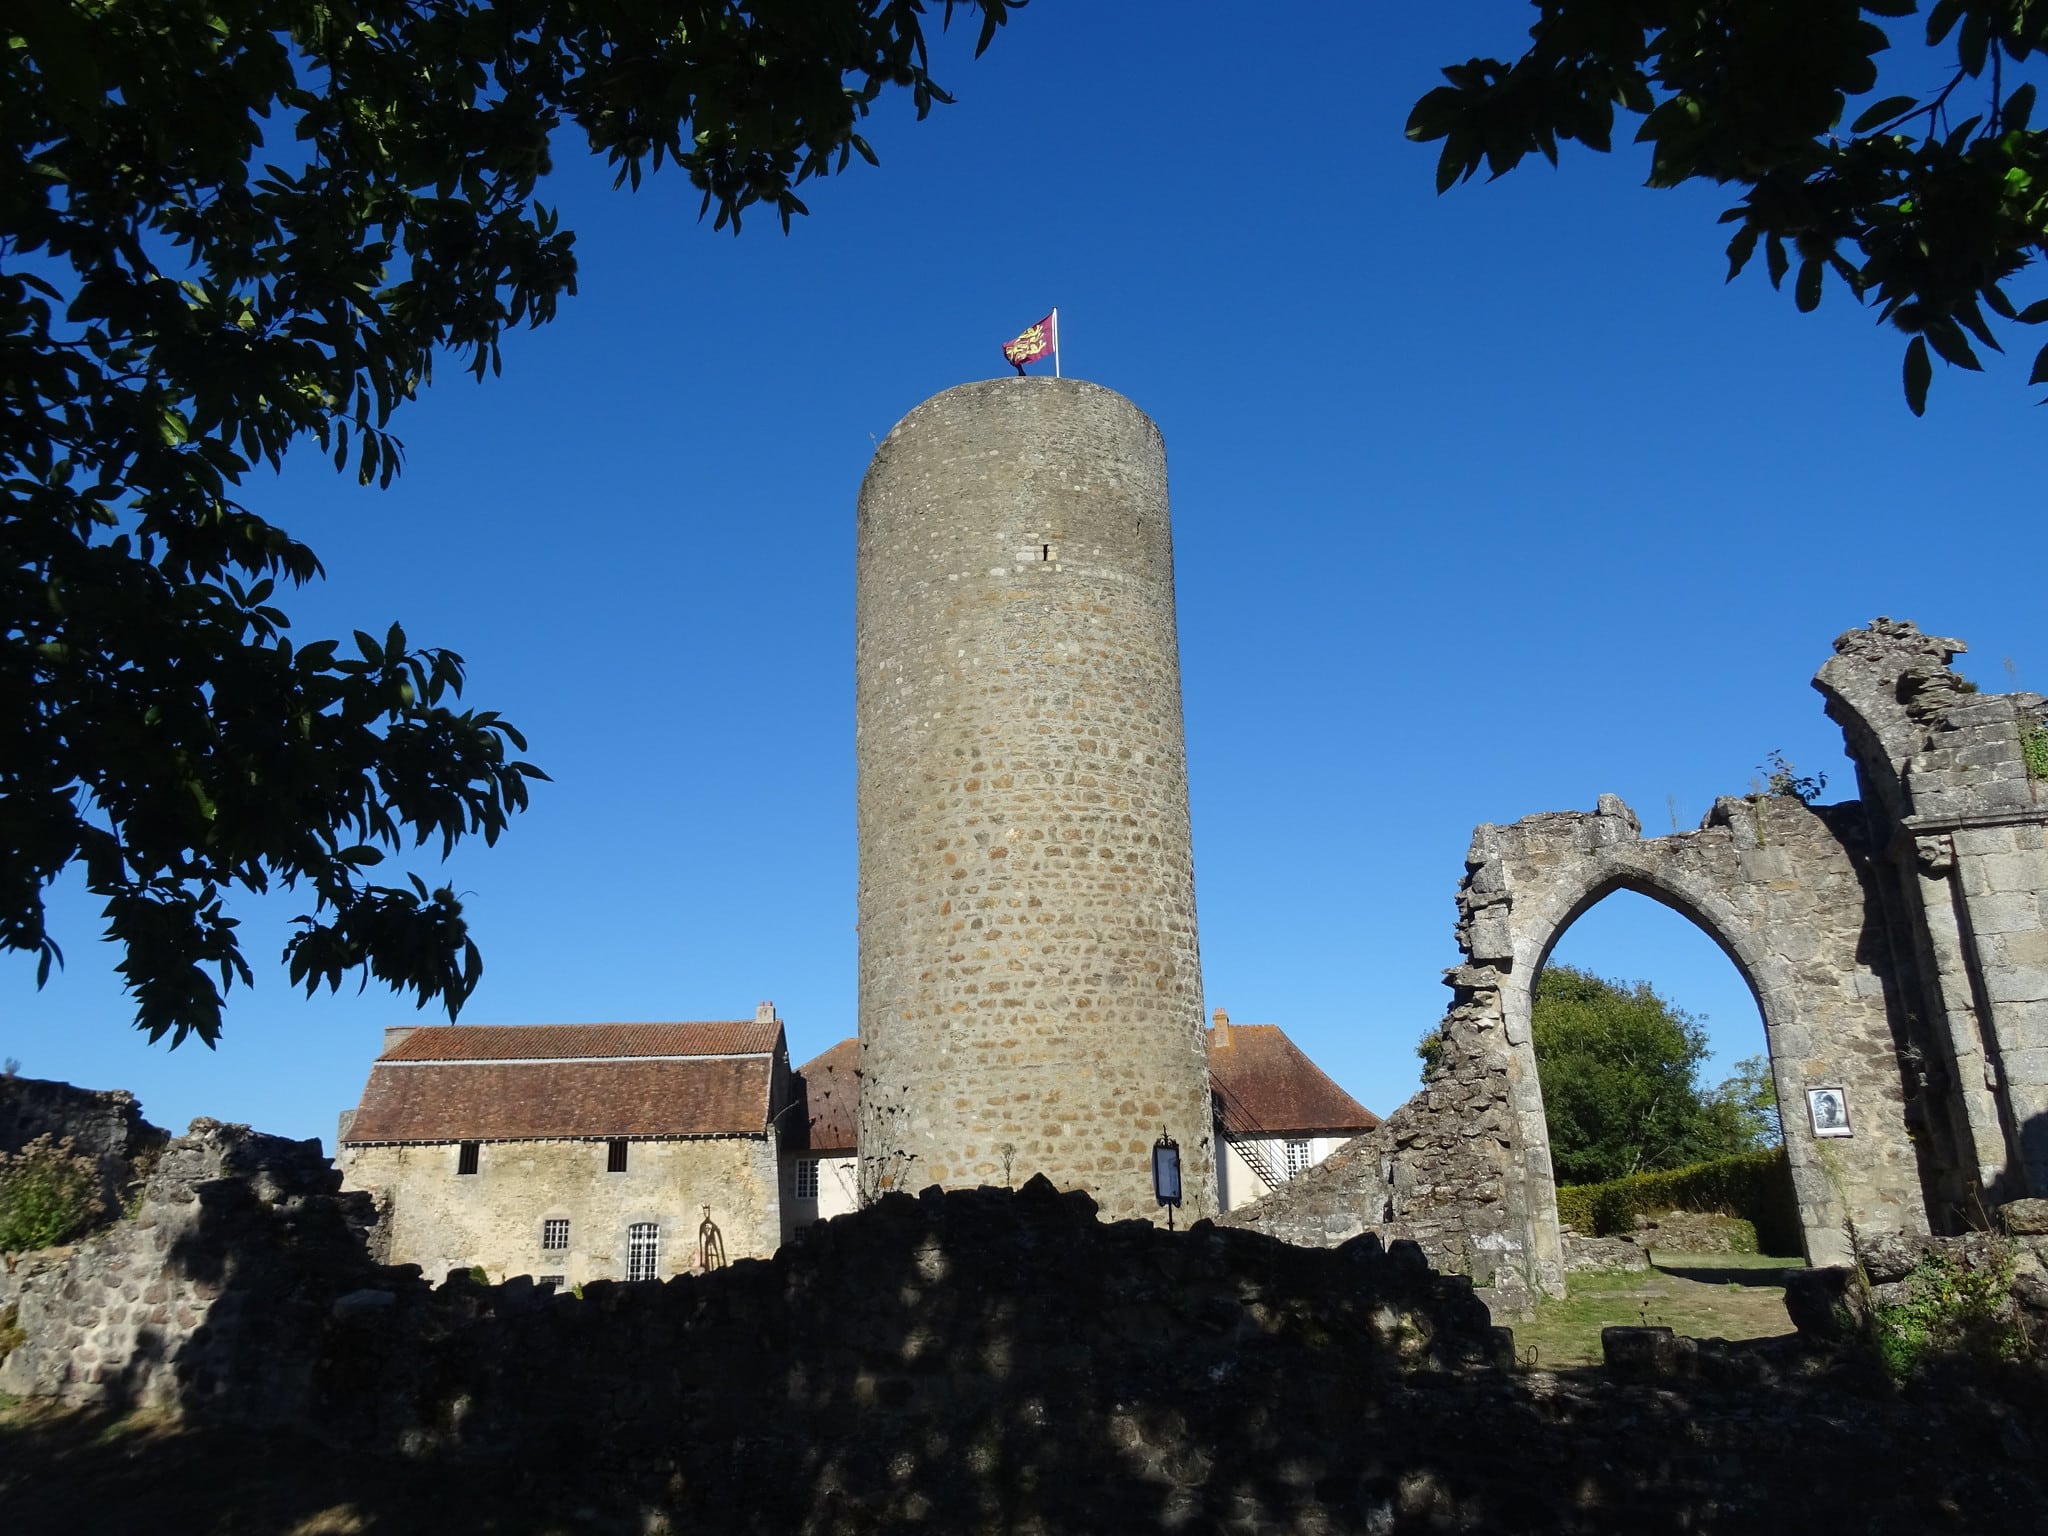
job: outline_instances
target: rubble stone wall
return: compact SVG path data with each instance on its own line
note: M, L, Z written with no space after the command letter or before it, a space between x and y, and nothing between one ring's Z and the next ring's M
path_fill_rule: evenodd
M1467 1281L1432 1273L1416 1248L1367 1236L1325 1251L1207 1224L1172 1234L1144 1222L1102 1223L1087 1196L1029 1187L889 1196L867 1210L819 1224L772 1259L657 1283L592 1282L577 1296L516 1280L494 1287L370 1264L363 1250L367 1197L338 1192L318 1148L202 1121L165 1154L138 1218L38 1272L23 1302L30 1342L7 1360L0 1389L110 1406L154 1402L201 1430L215 1425L275 1454L346 1459L361 1480L350 1506L376 1527L411 1528L416 1512L386 1497L387 1470L403 1465L491 1479L551 1529L770 1532L1228 1530L1257 1535L1568 1529L1586 1536L1851 1524L1879 1536L2039 1530L2048 1422L2022 1382L2005 1396L1996 1378L1902 1395L1842 1354L1784 1339L1743 1346L1666 1338L1599 1373L1520 1372ZM145 1483L163 1435L124 1447L122 1477ZM1812 1286L1825 1325L1843 1287ZM0 1483L1 1525L26 1468Z
M0 1152L14 1153L41 1136L71 1141L75 1152L93 1159L99 1166L103 1195L110 1209L117 1206L132 1179L139 1160L148 1158L169 1139L167 1133L143 1119L139 1100L127 1090L92 1091L61 1082L0 1073Z
M151 1170L136 1214L72 1247L23 1260L16 1277L18 1324L27 1341L0 1362L0 1391L64 1401L176 1408L230 1400L249 1416L291 1421L304 1413L312 1363L310 1351L334 1298L389 1272L371 1262L369 1235L376 1213L370 1195L343 1193L318 1141L294 1142L203 1119L165 1147Z
M1966 648L1960 640L1921 634L1911 623L1881 619L1868 628L1843 635L1815 681L1856 758L1864 799L1886 831L1879 844L1889 870L1887 897L1899 935L1899 966L1913 1038L1909 1069L1928 1092L1930 1129L1950 1175L1942 1194L1963 1215L2013 1198L2048 1196L2048 784L2029 775L2022 740L2048 722L2048 700L2031 692L1984 694L1949 667Z
M1216 1189L1193 871L1164 442L1156 426L1123 396L1077 379L1011 378L957 386L916 407L879 446L861 489L856 547L860 1163L868 1192L1023 1181L1041 1171L1059 1187L1086 1189L1114 1216L1161 1219L1151 1180L1151 1147L1164 1131L1180 1144L1187 1215L1210 1214Z
M343 1146L339 1161L347 1187L370 1192L388 1210L386 1258L393 1263L417 1264L429 1275L481 1266L495 1281L513 1275L559 1275L569 1284L627 1276L629 1226L646 1222L658 1228L658 1272L663 1278L698 1268L700 1224L709 1214L727 1259L768 1256L781 1242L780 1175L775 1143L763 1136L630 1141L625 1172L607 1173L607 1141L495 1141L479 1146L476 1173L458 1174L458 1144ZM543 1250L544 1223L551 1218L568 1222L568 1247Z

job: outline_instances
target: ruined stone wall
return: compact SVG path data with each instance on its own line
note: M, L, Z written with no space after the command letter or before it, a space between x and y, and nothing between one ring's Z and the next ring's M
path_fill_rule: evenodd
M203 1119L165 1147L149 1175L137 1213L72 1248L25 1260L16 1277L17 1322L27 1341L0 1362L0 1392L83 1403L192 1408L223 1402L253 1422L295 1422L309 1413L314 1347L334 1299L377 1278L418 1274L380 1269L369 1258L374 1206L368 1194L343 1194L318 1141L294 1142Z
M1562 1248L1547 1271L1536 1253L1537 1233L1517 1142L1512 1056L1500 1004L1498 973L1490 967L1467 965L1446 973L1455 998L1440 1028L1447 1047L1421 1092L1387 1118L1275 1192L1221 1217L1223 1224L1255 1230L1301 1246L1333 1247L1370 1232L1387 1241L1414 1240L1433 1267L1471 1278L1492 1311L1503 1317L1525 1316L1539 1294L1563 1292Z
M708 1207L729 1259L767 1256L783 1239L778 1160L774 1142L764 1136L629 1141L627 1170L610 1174L606 1141L496 1141L479 1146L477 1174L459 1175L457 1145L344 1145L338 1159L347 1187L370 1192L387 1209L388 1261L418 1265L431 1276L479 1265L495 1280L514 1275L562 1275L568 1284L627 1275L628 1226L652 1222L659 1227L659 1272L665 1277L697 1268L700 1226ZM552 1218L570 1222L568 1250L542 1249L543 1223Z
M1421 1095L1343 1155L1342 1171L1234 1213L1228 1219L1298 1240L1335 1241L1364 1228L1417 1237L1437 1263L1471 1273L1506 1305L1519 1284L1552 1294L1563 1289L1553 1170L1530 1028L1533 984L1557 939L1585 910L1619 889L1643 893L1694 920L1727 951L1757 996L1785 1124L1787 1147L1808 1255L1815 1264L1847 1263L1851 1231L1925 1231L1926 1198L1887 997L1885 931L1860 807L1808 807L1789 795L1719 800L1699 831L1643 840L1637 818L1617 798L1605 795L1594 813L1548 813L1476 831L1459 900L1458 940L1467 962L1447 976L1457 995L1444 1029L1445 1055ZM1809 1086L1846 1091L1854 1135L1819 1139L1803 1113Z
M1364 1229L1417 1236L1435 1262L1471 1273L1507 1307L1521 1286L1554 1292L1561 1284L1553 1176L1529 1026L1533 984L1558 937L1588 908L1616 890L1632 890L1675 908L1715 939L1747 980L1762 1012L1807 1252L1814 1264L1846 1263L1855 1234L1916 1234L1980 1224L1987 1209L2048 1187L2048 787L2029 775L2021 741L2045 719L2038 694L1981 695L1948 668L1961 643L1885 619L1842 636L1816 680L1858 766L1860 801L1813 808L1786 794L1720 799L1697 832L1644 840L1633 812L1609 795L1594 813L1548 813L1476 831L1459 897L1458 940L1467 962L1446 975L1457 996L1445 1025L1445 1059L1418 1097L1310 1176L1226 1219L1302 1242L1336 1242ZM1848 1104L1849 1135L1822 1136L1809 1111L1809 1090L1838 1089Z
M117 1207L134 1175L138 1162L148 1160L168 1139L167 1133L143 1119L139 1101L127 1090L94 1091L59 1082L0 1073L0 1152L14 1153L41 1136L71 1141L75 1152L93 1159L99 1167L103 1197L110 1208Z
M1987 1203L2048 1192L2048 786L2028 773L2022 741L2048 718L2048 701L2034 693L1982 694L1949 668L1963 642L1921 634L1911 623L1884 620L1842 636L1814 682L1847 736L1890 872L1887 893L1897 938L1897 965L1910 1042L1907 1065L1927 1097L1929 1127L1951 1172L1943 1194L1963 1221Z
M580 1297L518 1281L493 1287L370 1265L362 1254L363 1196L336 1193L315 1143L287 1143L200 1121L153 1178L144 1217L38 1279L0 1389L113 1405L154 1402L185 1421L119 1442L121 1483L190 1487L194 1435L231 1435L235 1452L351 1467L346 1508L327 1479L304 1508L268 1489L265 1527L417 1529L421 1478L487 1484L521 1529L1037 1533L1225 1529L1246 1535L1565 1530L1585 1536L1843 1526L1882 1536L2039 1530L2048 1421L2024 1382L1898 1392L1854 1363L1783 1339L1745 1346L1633 1336L1612 1374L1520 1372L1467 1283L1431 1273L1413 1248L1365 1238L1323 1252L1207 1224L1179 1233L1097 1220L1092 1200L1047 1185L902 1197L817 1227L774 1259L661 1283L592 1282ZM16 1516L23 1484L61 1478L68 1512L94 1459L77 1443L54 1469L17 1461L0 1480L0 1527L49 1529ZM1843 1291L1810 1284L1825 1324Z
M1189 1218L1213 1210L1215 1190L1163 443L1156 427L1123 397L1081 381L1027 378L962 385L918 406L881 444L861 491L857 545L857 680L862 1170L871 1190L1025 1181L1036 1174L1092 1193L1112 1215L1156 1218L1149 1149L1163 1130L1180 1143Z

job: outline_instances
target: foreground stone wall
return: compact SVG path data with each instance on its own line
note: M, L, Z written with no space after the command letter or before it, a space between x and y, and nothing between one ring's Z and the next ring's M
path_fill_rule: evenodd
M0 1386L79 1401L162 1403L196 1426L226 1425L242 1448L360 1469L353 1510L305 1509L405 1530L418 1512L385 1497L397 1467L486 1479L538 1526L600 1531L1065 1532L1228 1530L1251 1536L1432 1531L1735 1532L1810 1526L1890 1535L2038 1531L2048 1419L2033 1377L1991 1378L1901 1396L1850 1361L1785 1340L1752 1347L1635 1338L1617 1376L1520 1373L1466 1281L1431 1273L1416 1248L1366 1239L1310 1251L1205 1223L1186 1233L1097 1220L1091 1200L1049 1186L901 1196L816 1227L774 1259L661 1283L592 1283L580 1297L524 1284L428 1286L412 1268L377 1268L362 1256L362 1197L336 1193L316 1148L202 1122L168 1154L139 1221L65 1263ZM182 1454L162 1431L123 1441L123 1477L149 1477L153 1456ZM0 1523L20 1486L41 1474L26 1466L0 1472Z
M144 1120L138 1098L126 1090L95 1091L60 1082L0 1073L0 1152L14 1153L41 1136L72 1141L74 1152L92 1158L99 1167L103 1197L110 1209L117 1207L141 1164L147 1162L168 1139L168 1133Z
M27 1341L0 1362L0 1391L63 1401L177 1408L232 1402L235 1413L290 1423L307 1413L312 1351L333 1298L389 1272L371 1262L369 1237L376 1211L368 1194L344 1194L317 1141L293 1142L202 1118L164 1148L148 1177L137 1213L72 1248L25 1260L16 1276L18 1324Z
M494 1281L521 1274L562 1276L567 1284L626 1277L628 1226L650 1222L659 1232L658 1272L664 1279L699 1266L699 1229L706 1215L717 1225L726 1259L768 1256L780 1243L783 1230L777 1148L766 1136L630 1141L625 1172L608 1173L606 1141L497 1141L480 1146L476 1174L458 1174L458 1145L347 1145L338 1158L347 1187L371 1193L387 1209L388 1261L416 1265L431 1275L482 1266ZM552 1218L569 1222L569 1247L562 1252L542 1249L543 1223Z

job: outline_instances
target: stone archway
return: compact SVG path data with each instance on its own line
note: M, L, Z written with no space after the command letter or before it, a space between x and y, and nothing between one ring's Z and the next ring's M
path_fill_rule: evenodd
M1547 813L1475 831L1459 896L1457 937L1465 962L1445 975L1455 995L1442 1027L1445 1050L1416 1098L1278 1195L1233 1213L1225 1220L1320 1246L1368 1229L1417 1241L1437 1267L1469 1274L1496 1307L1518 1313L1537 1295L1564 1293L1564 1271L1549 1143L1529 1026L1533 979L1569 923L1607 895L1627 888L1667 905L1700 926L1729 956L1756 996L1787 1124L1787 1141L1806 1252L1815 1265L1848 1262L1853 1232L1926 1230L1920 1163L1908 1121L1889 1006L1883 917L1867 878L1872 862L1859 806L1813 808L1787 796L1721 799L1698 831L1644 840L1637 817L1615 796L1602 796L1595 811ZM1822 1144L1803 1131L1807 1087L1841 1086L1855 1107L1856 1137Z
M1749 983L1763 1017L1807 1252L1814 1264L1847 1262L1858 1234L1940 1231L1982 1223L2001 1201L2048 1192L2048 881L2048 700L2035 693L1984 695L1948 667L1962 643L1883 618L1841 636L1815 680L1855 759L1862 800L1814 808L1786 794L1719 799L1699 830L1649 840L1621 800L1604 795L1593 812L1547 813L1475 831L1458 900L1461 962L1444 976L1454 995L1442 1025L1443 1052L1417 1097L1284 1189L1223 1218L1297 1243L1328 1246L1368 1230L1417 1242L1438 1268L1469 1274L1493 1305L1517 1313L1536 1295L1564 1290L1547 1129L1529 1034L1530 988L1559 933L1615 889L1632 889L1689 917L1720 945ZM1849 1123L1819 1136L1807 1113L1807 1091L1827 1087L1847 1097Z
M1533 1252L1546 1253L1557 1216L1549 1132L1536 1070L1531 1025L1535 986L1557 943L1581 916L1620 890L1646 897L1690 922L1715 943L1741 976L1757 1007L1781 1105L1794 1115L1815 1072L1833 1078L1832 1057L1856 1052L1868 1025L1886 1026L1885 1015L1845 1020L1839 992L1820 974L1832 966L1853 966L1862 936L1860 885L1855 916L1832 911L1854 879L1853 858L1826 858L1829 843L1838 843L1824 816L1794 801L1727 801L1697 832L1643 840L1637 818L1615 797L1605 796L1592 817L1535 818L1539 827L1519 822L1494 856L1510 895L1508 964L1501 968L1500 1002L1506 1043L1515 1060L1510 1080L1527 1086L1515 1108L1524 1151ZM1785 1139L1806 1254L1812 1264L1848 1263L1850 1211L1810 1136ZM1833 921L1790 923L1787 910L1802 894ZM1825 1016L1834 1051L1815 1063L1811 1020ZM1772 827L1780 833L1782 855L1770 854Z

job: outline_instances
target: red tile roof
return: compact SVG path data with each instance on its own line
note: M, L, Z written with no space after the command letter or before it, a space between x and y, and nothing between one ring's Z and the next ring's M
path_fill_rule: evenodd
M1379 1126L1380 1119L1337 1085L1298 1048L1278 1025L1229 1024L1223 1032L1212 1030L1208 1036L1208 1057L1212 1087L1222 1102L1225 1131L1233 1135L1355 1135Z
M524 1139L760 1135L766 1130L782 1036L781 1022L745 1020L695 1023L420 1027L379 1056L344 1139L351 1144Z
M461 1025L427 1026L416 1029L378 1059L386 1061L457 1061L556 1060L773 1054L782 1031L781 1021L728 1021L626 1024L516 1025Z
M772 1079L772 1057L750 1056L638 1062L460 1063L414 1066L380 1063L374 1067L345 1139L349 1143L571 1138L668 1137L762 1134L767 1126Z
M1277 1025L1230 1025L1229 1044L1218 1046L1214 1032L1208 1036L1211 1087L1223 1102L1226 1132L1237 1135L1355 1135L1379 1126L1380 1120L1321 1071ZM860 1087L857 1040L848 1037L799 1069L808 1098L809 1150L821 1153L850 1152L855 1149Z
M815 1153L851 1153L856 1149L859 1099L858 1039L849 1037L803 1065L797 1072L796 1096L806 1107L796 1113L798 1146Z

